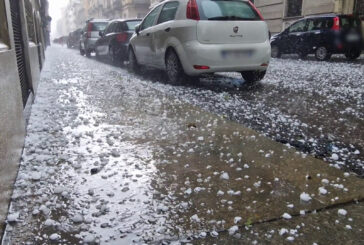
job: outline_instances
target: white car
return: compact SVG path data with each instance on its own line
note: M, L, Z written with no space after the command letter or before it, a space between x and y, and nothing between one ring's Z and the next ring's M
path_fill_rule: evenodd
M129 68L136 73L140 69L140 65L143 65L165 70L170 81L176 83L182 82L188 76L198 76L205 73L224 72L240 72L246 82L255 82L264 78L270 59L271 51L268 28L260 13L250 1L240 0L169 0L161 3L153 8L143 20L141 24L136 27L134 35L131 39L128 52L129 62Z

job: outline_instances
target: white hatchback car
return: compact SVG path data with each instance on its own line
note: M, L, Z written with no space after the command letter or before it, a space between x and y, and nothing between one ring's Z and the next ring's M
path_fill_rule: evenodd
M242 0L169 0L161 3L153 8L143 20L141 24L137 26L134 34L130 41L129 50L129 68L136 73L140 69L140 65L166 70L169 80L176 83L181 82L188 76L197 76L204 73L225 72L240 72L246 82L254 82L263 79L269 63L271 51L268 28L260 13L250 1Z

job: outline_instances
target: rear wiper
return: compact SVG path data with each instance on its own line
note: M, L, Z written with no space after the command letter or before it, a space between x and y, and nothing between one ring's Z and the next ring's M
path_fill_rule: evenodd
M255 19L247 18L235 16L216 16L218 17L213 17L207 19L209 20L257 20Z

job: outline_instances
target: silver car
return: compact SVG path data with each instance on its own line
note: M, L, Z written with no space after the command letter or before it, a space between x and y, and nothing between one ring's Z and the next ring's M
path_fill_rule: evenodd
M107 26L109 21L104 19L91 19L87 21L86 20L86 24L81 33L81 38L79 47L81 56L86 54L87 58L91 56L91 53L95 51L95 47L96 41L100 38L99 33L100 31L104 31L105 27Z
M197 76L204 73L225 72L240 72L246 81L253 82L263 79L269 63L271 50L269 39L269 30L260 13L250 1L240 0L169 0L161 3L153 8L143 20L141 24L136 27L135 33L131 39L128 52L129 66L132 71L137 72L141 65L149 66L154 68L166 70L170 82L178 83L184 81L187 76Z

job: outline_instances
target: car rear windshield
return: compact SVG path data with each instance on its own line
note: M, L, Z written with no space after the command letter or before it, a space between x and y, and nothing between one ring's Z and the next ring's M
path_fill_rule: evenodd
M92 31L103 31L107 25L109 23L107 22L92 22Z
M222 20L220 21L227 20L260 20L258 13L252 8L248 2L241 1L237 0L197 0L199 11L201 21L202 20Z
M361 23L360 24L360 19L358 18L353 17L349 16L341 16L340 19L340 25L343 29L358 28L360 27Z
M130 21L126 22L127 29L130 30L134 31L135 30L135 26L139 24L140 24L141 21L137 20L139 21Z

